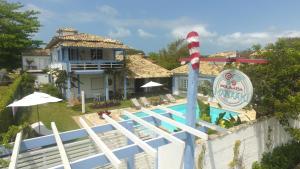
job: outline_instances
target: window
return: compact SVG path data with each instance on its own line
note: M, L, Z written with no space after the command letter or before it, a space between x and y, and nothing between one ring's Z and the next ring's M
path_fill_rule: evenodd
M188 85L188 80L186 79L181 79L181 88L186 89L187 89Z
M99 90L101 86L101 79L99 78L91 78L91 89L94 90Z
M69 56L69 60L77 60L78 56L77 49L75 49L69 48L68 51Z
M91 49L91 59L94 60L103 59L103 53L102 49Z

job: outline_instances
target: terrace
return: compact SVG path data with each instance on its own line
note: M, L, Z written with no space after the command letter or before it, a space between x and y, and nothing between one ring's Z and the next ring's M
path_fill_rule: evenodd
M60 168L80 168L107 167L111 166L125 168L128 166L140 166L152 168L156 165L164 166L169 165L171 159L173 162L173 166L177 168L181 166L183 153L184 143L180 140L185 140L189 133L205 140L207 139L207 134L178 122L174 121L171 117L175 112L171 111L161 114L157 114L151 110L143 109L149 116L141 118L126 111L122 112L131 119L117 122L108 116L104 115L104 118L108 124L93 127L89 127L88 122L82 117L79 121L83 129L76 130L58 133L56 124L52 122L51 125L54 134L32 139L21 141L22 133L20 132L17 136L11 158L10 168L25 168L29 166L39 168L43 167ZM182 131L173 133L169 133L163 130L159 126L163 121L167 122L181 129ZM222 132L227 131L211 124L199 121L199 124ZM176 147L177 155L171 155L174 150L174 146ZM135 123L138 123L144 127L136 127ZM155 162L157 157L159 160ZM159 147L162 149L157 149Z

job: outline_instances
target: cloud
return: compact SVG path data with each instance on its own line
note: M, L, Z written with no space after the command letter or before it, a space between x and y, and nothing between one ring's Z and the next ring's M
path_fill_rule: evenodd
M96 9L102 14L106 16L114 17L118 15L118 11L114 8L108 5L104 5L100 6L97 6Z
M249 45L259 43L264 43L264 44L268 42L273 41L273 38L269 32L260 32L246 33L237 32L233 33L219 36L216 41L220 44L228 44L226 45L236 44Z
M250 32L248 33L236 32L229 34L222 35L217 38L216 41L219 45L230 46L235 46L233 45L242 46L248 46L255 44L260 44L265 45L263 44L271 43L275 42L278 38L291 37L300 37L300 31L293 30L289 31L288 30L286 31L272 31L266 32L268 31L262 32Z
M109 32L109 36L115 38L122 38L127 37L131 35L131 31L130 30L125 28L119 27L118 29L117 27L115 31L111 31Z
M28 10L32 10L37 11L41 14L38 14L39 18L42 22L44 22L55 17L55 13L51 11L40 7L33 4L30 4L30 3L26 5L25 4L24 9Z
M139 36L143 38L151 38L156 36L152 34L143 30L144 29L138 29L137 31Z
M207 30L205 26L198 24L194 24L196 25L187 25L175 27L171 32L172 36L176 38L185 38L187 34L191 31L195 31L199 33L200 37L204 37L206 38L213 37L217 36L217 33Z
M97 17L97 15L93 13L87 12L71 12L73 13L69 13L66 15L68 19L67 20L74 22L79 23L94 22Z
M283 37L290 37L291 38L296 37L300 37L300 31L292 30L290 31L285 31L279 34L278 37L278 38Z
M97 22L103 22L109 25L117 25L115 24L117 21L118 11L114 8L108 5L103 5L101 6L96 6L94 10L90 11L73 11L68 13L67 16L69 20L73 22L78 23Z

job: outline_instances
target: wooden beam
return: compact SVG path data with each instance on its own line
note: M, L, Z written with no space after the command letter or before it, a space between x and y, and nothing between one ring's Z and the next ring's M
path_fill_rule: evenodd
M71 169L70 163L65 150L63 143L60 137L56 126L54 122L51 122L51 127L56 141L57 145L60 155L64 168L65 169Z
M20 151L26 151L32 149L38 148L56 143L56 142L52 133L51 135L48 135L34 138L23 140L22 142ZM60 133L60 136L63 142L82 138L88 136L87 132L82 128L83 129L79 129L63 132ZM110 124L104 124L100 125L92 127L90 128L96 133L101 133L113 130L114 129L112 125ZM157 120L153 117L151 116L147 116L141 118L145 120L146 121L155 121ZM126 126L128 122L129 123L131 123L134 121L130 119L131 120L124 120L119 122L122 126ZM170 114L166 113L164 113L160 115L167 116Z
M71 163L72 168L76 169L89 168L94 168L105 165L109 164L110 162L106 157L104 153L101 153L93 155L84 158L73 161ZM118 158L123 159L134 156L136 154L141 153L144 151L135 144L130 144L132 145L125 146L118 148L114 149L113 152ZM159 137L157 138L151 139L144 141L148 144L155 148L159 148L159 147L167 144L167 140L163 137ZM175 133L171 134L182 140L186 140L187 133L183 131L180 132ZM54 169L63 169L63 165L59 165L54 167L52 168Z
M123 114L137 122L153 131L162 136L166 139L171 142L184 144L185 143L181 140L177 138L171 134L165 131L150 123L137 116L133 115L134 114L127 112L129 111L123 111Z
M110 149L99 137L88 125L80 116L79 120L81 124L85 129L88 134L95 143L98 148L102 151L109 160L111 163L115 168L119 168L121 164L121 162L114 154Z
M158 108L163 110L166 111L166 112L179 117L182 118L186 119L184 118L186 117L182 114L176 111L166 107L160 106L158 106Z
M223 133L228 133L230 132L226 129L214 124L201 120L198 120L197 124L202 125L200 126L205 126L206 127L217 131Z
M22 137L22 131L18 133L17 132L16 138L15 140L12 154L9 165L9 169L16 169L17 167L18 156L20 148Z
M144 108L140 109L145 113L146 113L154 117L166 122L179 128L187 132L196 136L205 140L209 139L207 134L193 128L184 124L178 122L166 117L152 111Z
M122 126L117 122L115 121L111 118L105 114L104 113L102 117L113 126L119 131L125 135L128 138L136 144L148 154L153 157L156 157L157 153L157 151L150 146L138 137L131 132L126 129L126 128Z

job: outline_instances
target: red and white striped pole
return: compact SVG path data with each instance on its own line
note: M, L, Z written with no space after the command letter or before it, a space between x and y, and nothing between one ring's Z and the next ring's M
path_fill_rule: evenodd
M197 97L198 87L199 63L199 59L200 55L199 49L198 49L200 45L199 40L199 36L197 32L190 32L187 36L187 40L188 44L189 52L190 55L188 59L189 63L188 65L189 67L188 79L187 100L187 111L185 115L186 122L186 126L187 125L194 128L196 127L196 119L197 121L196 112ZM195 138L192 134L188 134L186 140L185 152L184 159L184 168L187 169L194 169L195 167L194 155L195 153Z

